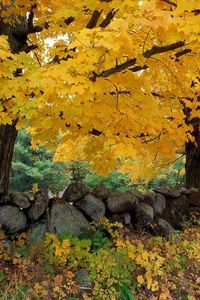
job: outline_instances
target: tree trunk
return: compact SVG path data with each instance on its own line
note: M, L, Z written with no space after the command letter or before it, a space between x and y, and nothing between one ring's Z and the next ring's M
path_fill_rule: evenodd
M194 128L193 134L195 141L193 142L188 142L186 145L186 187L189 188L191 187L200 188L200 134L199 125L195 125Z
M13 153L14 145L17 135L17 131L16 127L17 121L18 116L16 114L16 118L11 125L8 124L4 125L0 124L0 196L8 194L9 176L10 172ZM15 54L23 51L29 52L29 47L27 43L27 40L29 32L30 26L32 26L32 23L28 24L27 17L20 16L19 18L20 22L15 22L15 25L13 26L7 23L4 23L0 17L0 35L7 35L10 46L11 52ZM22 76L21 69L17 69L13 76ZM7 10L7 7L0 4L1 10ZM8 5L14 6L14 1L10 1L12 2ZM12 14L10 17L12 18Z
M14 145L17 135L17 131L15 126L17 122L13 122L13 124L11 125L0 125L0 194L5 195L8 193L9 177L13 153Z

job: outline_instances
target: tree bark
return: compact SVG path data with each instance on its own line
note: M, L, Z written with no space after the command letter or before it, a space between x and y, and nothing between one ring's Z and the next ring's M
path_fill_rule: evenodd
M6 125L0 124L0 197L7 194L8 192L9 181L9 177L15 141L17 136L17 131L16 127L17 121L17 116L11 125L7 124ZM29 29L27 17L19 16L20 22L16 22L15 27L9 24L4 23L0 16L0 35L7 35L10 46L11 51L13 54L18 53L21 51L25 51L28 52L29 50L27 42L27 38L29 33ZM21 76L21 71L16 69L14 76ZM0 5L1 10L6 10L5 6ZM13 5L15 4L10 4Z
M200 134L199 125L195 125L194 128L193 134L194 138L194 142L191 141L186 144L186 166L185 164L186 172L186 187L189 188L193 187L198 188L200 188Z
M17 122L13 122L13 124L11 125L0 125L0 194L5 195L8 193L9 179L10 172L14 146L17 135L17 132L15 124Z

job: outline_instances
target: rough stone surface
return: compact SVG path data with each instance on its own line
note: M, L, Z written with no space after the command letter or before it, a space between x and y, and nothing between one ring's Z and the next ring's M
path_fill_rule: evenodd
M173 218L176 219L177 217L181 217L186 214L187 214L189 205L188 200L188 199L185 195L181 195L181 197L177 198L168 199L167 204L170 208L171 213Z
M175 189L177 188L166 186L162 186L154 189L155 192L160 193L167 197L172 198L176 198L180 197L181 193L180 190Z
M63 194L62 199L66 200L66 201L74 203L75 202L81 199L85 196L90 193L89 189L82 183L71 183L65 190Z
M131 225L131 214L127 212L119 214L113 214L111 218L111 221L114 222L119 222L125 225Z
M112 192L107 199L106 202L107 209L112 213L120 213L128 211L135 209L139 201L138 200L131 192Z
M154 210L155 216L162 216L166 207L166 201L165 197L161 194L153 192L150 192L146 194L144 198L144 202L152 206Z
M111 221L114 222L121 222L122 223L123 222L120 214L112 214L110 218Z
M91 192L83 183L71 183L64 192L63 198L54 198L49 201L48 197L46 192L42 190L35 195L31 192L20 193L22 192L13 193L6 197L0 196L0 222L7 231L12 233L22 231L27 228L31 229L29 236L30 241L40 242L44 237L45 233L51 229L52 232L59 233L68 232L78 236L80 232L80 228L90 228L88 220L100 221L104 215L113 221L119 221L125 225L130 229L134 228L132 224L147 227L151 224L156 224L155 220L158 218L165 220L157 222L157 229L161 228L164 222L168 222L174 229L180 229L183 216L200 216L200 191L197 189L183 189L177 190L171 187L160 187L153 192L148 193L144 195L138 191L132 190L125 192L118 192L110 191L103 185L98 186Z
M188 190L190 190L190 192L199 192L200 190L198 188L192 187Z
M188 195L192 192L188 189L183 187L183 188L180 189L181 193L187 195Z
M189 203L190 205L200 207L200 192L196 192L194 191L190 193L189 198Z
M31 244L35 244L39 243L44 239L45 235L48 230L48 223L46 218L44 218L44 219L32 225L30 229L28 234L27 241L29 245Z
M49 201L47 195L44 193L38 193L38 194L35 200L32 204L27 210L27 214L30 221L32 222L37 220L43 215L46 210L48 206Z
M91 280L90 279L89 272L86 270L81 270L76 273L76 280L80 286L80 291L82 291L91 290L93 285L92 284Z
M76 236L78 236L81 232L81 228L91 229L90 228L90 226L88 222L82 213L77 209L71 205L66 202L59 201L55 203L54 203L50 210L50 231L54 233L62 234L63 233L68 232Z
M103 202L101 200L94 196L89 194L90 195L87 195L82 199L76 202L75 205L81 210L91 219L94 221L99 221L104 217L105 213L105 206Z
M155 197L156 193L152 191L150 193L149 191L146 195L145 193L144 199L143 203L144 202L150 205L154 205L153 204L155 200Z
M137 207L136 215L138 223L143 226L145 227L150 225L153 221L154 217L154 211L152 207L148 204L144 202L141 202Z
M30 203L28 199L23 193L19 192L14 192L16 193L10 193L10 198L12 203L22 208L28 208L30 205Z
M99 185L93 190L93 194L98 198L103 200L107 198L108 197L110 192L108 188L104 185Z
M132 195L136 197L139 201L139 202L143 202L144 200L144 196L145 196L142 192L134 190L132 190L130 191Z
M33 202L35 198L34 199L34 194L31 192L23 192L22 194L27 197L30 202Z
M23 211L18 208L18 207L10 205L6 205L4 206L0 206L0 224L2 224L4 229L8 231L10 233L15 233L19 231L21 231L25 229L27 223L27 219L26 216Z
M10 204L11 202L11 200L9 196L8 195L6 196L1 195L0 198L0 205Z
M120 216L122 220L124 225L130 225L131 223L131 214L127 212L123 213L120 215Z
M175 231L175 229L165 220L161 218L158 218L156 221L156 226L155 224L154 230L156 234L161 235L167 236L174 233Z

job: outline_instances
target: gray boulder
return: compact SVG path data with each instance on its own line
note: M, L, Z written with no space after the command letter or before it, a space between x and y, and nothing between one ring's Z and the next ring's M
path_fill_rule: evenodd
M27 197L30 202L33 202L35 199L33 192L23 192L22 194Z
M175 229L165 220L161 218L158 218L156 221L156 223L154 229L154 233L156 233L158 235L168 236L169 235L175 233Z
M44 219L33 224L32 224L31 228L30 228L28 233L27 242L29 245L34 244L35 244L39 243L44 240L46 232L48 231L48 223L46 218L44 218Z
M180 197L181 193L181 191L176 189L176 188L168 186L162 186L154 189L155 192L160 193L169 198L176 198Z
M62 199L66 200L66 201L74 203L75 202L81 199L85 196L90 193L90 191L84 184L79 182L74 182L76 183L71 183L65 190L62 196Z
M47 193L43 193L39 192L36 197L35 201L32 204L27 210L27 214L30 221L32 222L37 220L43 215L46 210L48 206L49 200L46 194Z
M137 207L136 213L136 217L139 224L145 227L151 225L154 219L154 211L152 207L148 204L144 202L141 202Z
M144 196L145 196L142 192L134 190L132 190L130 191L132 195L136 197L139 201L139 202L143 202L144 200Z
M163 215L164 219L170 223L173 227L177 229L180 227L180 223L182 222L183 218L184 215L188 215L189 203L187 196L183 194L181 194L181 196L177 198L170 198L166 199L166 208Z
M111 220L114 222L119 222L127 226L127 225L131 225L131 214L127 212L119 214L114 214L111 216Z
M131 214L127 212L123 213L121 215L122 220L124 225L131 225Z
M144 202L152 206L154 210L155 216L162 216L164 213L166 206L166 201L165 197L161 194L153 192L150 192L146 194L144 198Z
M179 219L181 220L183 216L188 214L188 210L189 206L188 198L184 195L182 195L178 198L176 198L168 199L167 204L167 205L170 209L170 211L171 217L174 223L174 224L178 224Z
M0 205L4 205L12 203L11 202L11 200L9 195L3 196L4 195L0 195Z
M0 206L0 224L2 224L3 228L9 232L10 233L15 233L23 230L24 229L25 229L27 223L27 219L26 216L23 211L18 208L18 207L10 205L6 205L4 206Z
M93 190L93 194L98 198L103 200L107 198L109 195L110 191L106 186L102 184L103 185L99 185Z
M90 279L90 275L88 271L86 270L79 270L81 271L77 271L76 276L76 280L78 283L80 287L79 289L83 292L88 290L89 292L92 289L93 285Z
M109 196L106 201L106 206L108 210L112 213L120 213L128 211L135 209L139 201L138 200L131 192L111 192Z
M90 218L94 221L99 221L104 217L105 213L105 206L103 202L99 199L94 196L89 194L90 195L87 195L82 199L76 202L75 205L81 210Z
M90 229L90 226L88 222L82 213L74 207L66 202L64 202L61 200L62 201L58 201L53 204L50 210L50 230L51 232L61 234L67 232L77 236L81 233L81 228L88 229Z
M184 188L184 187L180 189L180 190L182 194L189 195L191 193L190 189Z
M188 191L193 192L199 192L200 190L198 188L192 187L188 189L190 190Z
M14 193L10 193L10 198L11 202L19 207L24 208L28 208L30 205L29 199L22 193L20 192L16 192Z

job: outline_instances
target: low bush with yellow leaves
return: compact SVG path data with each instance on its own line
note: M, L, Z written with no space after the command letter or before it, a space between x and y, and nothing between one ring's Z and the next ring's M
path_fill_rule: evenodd
M93 223L93 230L82 232L79 238L66 233L62 235L47 233L44 242L38 245L26 246L26 234L11 236L12 244L12 251L9 249L5 250L2 242L5 238L4 232L0 229L0 299L6 300L11 299L47 299L62 299L75 300L79 299L92 300L134 300L138 299L183 300L197 300L200 296L199 289L200 279L199 275L200 255L200 228L198 223L191 227L185 225L185 231L177 233L167 238L161 237L155 237L143 232L135 232L135 237L132 239L120 223L112 223L104 218L101 223ZM76 276L80 270L85 270L89 275L90 287L82 287Z

